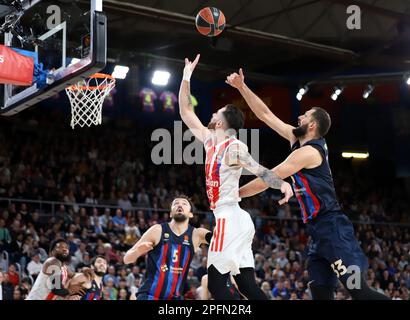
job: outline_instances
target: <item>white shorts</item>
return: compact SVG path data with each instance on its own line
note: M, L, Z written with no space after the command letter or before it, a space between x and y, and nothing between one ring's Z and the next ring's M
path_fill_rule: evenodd
M252 250L252 244L255 232L255 228L249 213L239 207L238 203L221 206L215 209L214 214L216 222L208 252L208 266L213 265L220 273L224 274L229 272L233 275L240 274L240 268L254 268L254 258Z

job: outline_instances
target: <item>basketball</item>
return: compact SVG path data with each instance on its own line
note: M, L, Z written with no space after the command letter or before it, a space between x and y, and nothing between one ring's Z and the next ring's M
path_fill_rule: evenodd
M203 35L210 37L218 36L224 29L226 21L225 22L225 17L222 11L217 8L213 7L206 7L199 11L196 17L196 27L199 32Z

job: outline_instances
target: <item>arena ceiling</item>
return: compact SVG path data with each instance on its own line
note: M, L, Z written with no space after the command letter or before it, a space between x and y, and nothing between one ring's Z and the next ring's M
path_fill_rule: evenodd
M109 23L109 56L117 60L151 63L156 60L171 65L180 63L185 56L193 57L198 51L203 55L199 69L210 76L222 75L242 65L252 77L283 81L285 79L317 79L328 79L336 75L351 73L388 73L401 72L410 69L410 0L362 0L358 1L342 0L225 0L221 1L173 0L104 0L104 10L107 14ZM215 6L223 11L227 19L227 27L220 37L211 39L197 33L194 23L194 17L199 10L207 6ZM347 15L346 8L353 3L361 8L361 30L349 30L346 26Z

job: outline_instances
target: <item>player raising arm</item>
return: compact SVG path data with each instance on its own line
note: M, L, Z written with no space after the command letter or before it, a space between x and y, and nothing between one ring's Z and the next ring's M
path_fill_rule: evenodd
M200 58L200 54L198 54L193 62L192 62L185 58L185 67L183 71L183 80L181 83L179 94L179 109L180 115L183 121L188 127L197 139L203 142L208 135L209 131L201 122L194 112L191 99L190 86L190 79L193 72Z
M293 186L301 211L303 221L306 225L307 233L311 236L309 246L307 267L310 280L309 286L311 290L313 299L333 299L338 280L342 283L353 299L370 300L383 300L387 297L371 289L366 282L367 277L368 261L357 241L352 223L342 210L338 202L328 159L328 149L325 137L331 125L331 119L328 113L322 108L314 107L298 117L298 127L293 127L283 122L275 116L263 102L245 85L243 72L240 68L239 74L235 73L228 76L226 82L239 90L251 108L260 119L291 143L292 151L288 158L272 170L278 176L283 179L292 177ZM251 196L266 189L268 185L261 179L256 179L241 188L239 192L241 197ZM351 286L351 274L354 267L357 285Z

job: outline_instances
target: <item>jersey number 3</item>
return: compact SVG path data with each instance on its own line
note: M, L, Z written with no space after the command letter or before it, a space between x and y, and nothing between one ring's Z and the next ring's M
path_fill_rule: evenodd
M343 263L341 259L338 260L331 264L331 266L334 272L336 273L337 277L339 277L343 275L347 272L347 268L343 265Z

